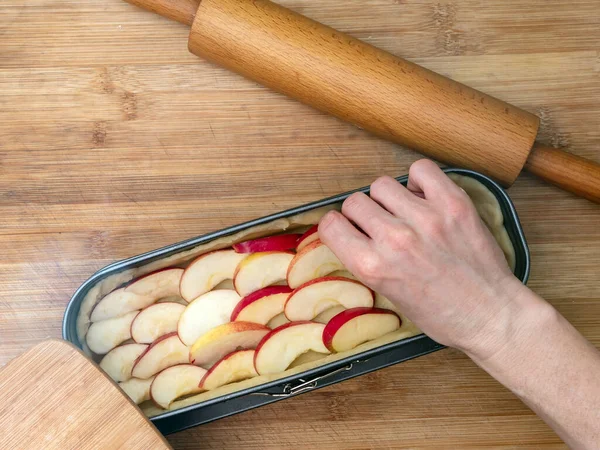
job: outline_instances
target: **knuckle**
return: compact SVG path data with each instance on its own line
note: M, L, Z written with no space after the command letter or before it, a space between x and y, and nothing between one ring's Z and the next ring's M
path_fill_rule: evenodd
M381 176L372 183L370 188L371 192L375 194L384 193L392 186L398 182L389 176Z
M469 200L464 198L460 196L448 198L446 205L446 211L450 219L457 221L465 220L471 218L474 213L472 205Z
M423 222L423 227L424 229L430 237L437 237L441 236L444 232L444 221L438 216L432 216Z
M361 256L359 265L357 268L357 275L368 283L372 283L377 281L381 276L383 270L383 266L381 260L377 254L372 253L368 253Z
M362 205L364 201L365 194L360 192L356 192L348 197L343 203L342 208L342 212L355 211L359 211L362 209Z
M407 250L416 246L417 239L418 239L416 234L411 228L404 226L396 226L389 230L388 231L388 241L393 250L398 251L403 251Z
M320 236L326 235L333 227L334 229L340 218L334 211L330 211L324 216L320 219L318 226L318 231Z
M437 169L439 169L439 167L432 161L428 159L420 159L413 163L410 168L409 171L426 172Z

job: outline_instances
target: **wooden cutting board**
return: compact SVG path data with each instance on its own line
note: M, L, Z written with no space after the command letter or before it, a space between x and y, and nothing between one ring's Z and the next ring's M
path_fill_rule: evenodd
M418 155L294 102L190 54L186 48L189 29L119 0L0 0L0 352L0 367L41 340L61 336L62 316L71 295L92 273L113 261L369 184L379 175L404 175ZM567 146L574 153L600 162L600 0L320 0L276 0L283 5L389 51L540 115L544 143ZM518 399L457 350L446 350L304 395L168 436L171 446L184 450L206 449L287 450L411 449L566 450L558 437ZM600 208L523 174L509 191L517 207L532 254L530 287L550 302L596 346L600 347Z
M60 340L48 340L37 345L12 361L0 371L0 448L4 450L15 449L72 449L76 450L95 449L171 449L166 441L135 405L128 399L104 373L71 344Z

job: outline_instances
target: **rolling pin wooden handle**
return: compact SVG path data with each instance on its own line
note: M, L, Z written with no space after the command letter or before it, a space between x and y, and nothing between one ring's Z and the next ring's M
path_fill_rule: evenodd
M592 161L566 152L560 149L545 146L536 143L533 148L529 156L525 165L525 169L548 182L577 195L586 198L595 203L600 203L600 164L596 163Z
M126 0L127 2L142 8L146 9L162 16L190 26L192 25L195 15L201 0Z

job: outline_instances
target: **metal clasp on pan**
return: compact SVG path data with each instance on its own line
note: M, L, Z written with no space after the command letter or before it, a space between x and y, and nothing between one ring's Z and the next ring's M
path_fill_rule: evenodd
M353 363L348 364L348 365L322 375L316 377L309 380L299 379L300 384L293 386L290 382L284 385L282 393L256 392L250 395L259 395L273 397L287 397L291 396L314 389L318 386L318 382L343 372L351 370L355 363L363 362L365 360L358 360Z

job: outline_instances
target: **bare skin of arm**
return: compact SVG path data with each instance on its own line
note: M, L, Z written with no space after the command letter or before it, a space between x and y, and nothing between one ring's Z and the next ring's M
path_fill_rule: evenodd
M481 220L468 196L431 161L421 160L411 166L407 188L390 177L382 177L372 184L370 197L361 193L354 194L345 201L341 213L329 212L318 225L320 238L360 280L387 297L429 336L441 343L462 350L476 363L517 395L550 425L572 449L600 449L600 353L549 304L521 283L512 274L499 247Z

